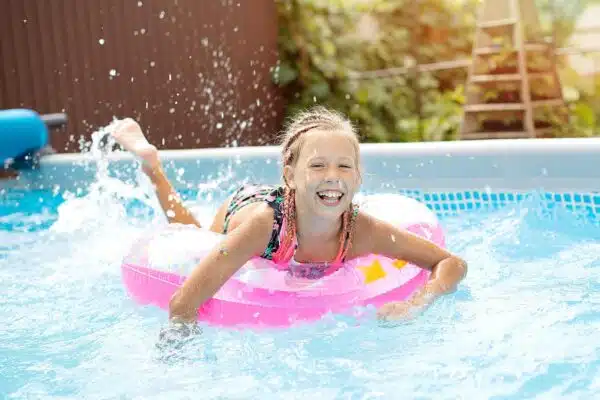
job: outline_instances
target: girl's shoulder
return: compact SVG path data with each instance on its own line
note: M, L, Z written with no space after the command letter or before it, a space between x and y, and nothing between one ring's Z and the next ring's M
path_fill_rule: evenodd
M272 227L275 221L275 210L267 202L255 202L239 209L231 218L228 232L229 232L244 224L252 224L255 226L264 225Z

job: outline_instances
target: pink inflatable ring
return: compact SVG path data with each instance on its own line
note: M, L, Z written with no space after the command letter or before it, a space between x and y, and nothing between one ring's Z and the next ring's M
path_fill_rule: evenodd
M427 281L430 272L408 263L377 255L371 255L351 260L333 274L314 280L296 278L287 272L279 270L269 261L258 257L250 260L208 301L198 309L198 319L211 325L231 327L285 327L301 321L314 321L329 313L346 313L358 307L374 306L378 307L388 302L405 300ZM122 279L127 290L136 302L143 305L151 304L166 310L171 297L197 263L221 240L222 235L195 227L179 225L169 225L165 229L144 237L135 244L122 263ZM411 198L397 195L374 195L367 198L361 209L444 247L444 234L436 217L426 206Z

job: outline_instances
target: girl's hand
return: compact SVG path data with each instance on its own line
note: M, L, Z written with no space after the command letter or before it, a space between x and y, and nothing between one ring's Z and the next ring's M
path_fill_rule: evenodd
M463 279L466 272L466 265L461 259L451 256L441 261L434 266L428 282L410 299L406 301L392 302L384 305L378 311L378 318L386 320L401 320L413 319L430 306L440 296L454 292L459 282Z
M362 225L360 232L369 232L363 239L367 246L360 245L364 253L381 254L393 259L403 260L427 270L432 271L429 280L411 299L404 302L394 302L383 306L379 312L379 316L387 318L412 317L429 306L440 296L454 292L467 273L467 265L465 261L432 242L386 222L377 219L367 214L362 214Z
M202 333L201 328L194 322L191 323L181 322L170 320L168 326L161 329L159 336L159 341L156 346L161 350L167 349L176 350L181 348L186 340Z
M377 313L378 320L389 321L395 321L402 320L406 321L415 318L420 310L413 305L407 302L403 301L396 302L391 302L386 304L379 309Z

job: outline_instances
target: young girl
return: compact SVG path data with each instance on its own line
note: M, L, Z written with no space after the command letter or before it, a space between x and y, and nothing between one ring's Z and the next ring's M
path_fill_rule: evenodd
M405 316L412 310L425 308L438 296L452 292L465 275L467 267L463 260L428 241L358 210L352 201L361 183L359 144L356 132L350 122L338 113L317 107L296 117L287 127L282 145L283 171L283 186L250 185L239 188L219 209L210 229L224 235L223 241L199 263L170 301L170 321L175 322L196 322L198 308L216 293L223 284L252 257L257 256L292 266L310 266L306 268L295 268L290 272L308 279L315 279L334 272L346 260L369 254L379 254L394 259L402 259L431 271L430 281L408 301L387 304L378 311L381 318L393 319ZM158 199L170 223L201 225L183 204L164 174L156 148L147 141L137 123L129 118L120 123L112 134L117 142L142 160L143 169L155 186Z

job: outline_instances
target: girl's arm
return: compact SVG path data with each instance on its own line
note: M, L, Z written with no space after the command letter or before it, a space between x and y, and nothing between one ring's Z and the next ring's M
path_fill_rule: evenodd
M250 218L228 233L224 238L195 268L183 284L173 296L169 305L170 319L175 322L196 322L198 308L218 291L224 283L250 259L261 254L266 247L271 236L274 218L272 209L266 203L263 207L259 207L256 213Z
M179 195L168 180L161 166L160 165L153 168L144 166L144 171L153 183L158 200L170 224L171 223L181 223L181 224L201 226L197 219L193 215L184 205Z
M431 271L430 280L411 299L406 302L390 303L379 310L380 316L390 317L403 315L414 308L425 308L441 295L454 292L458 284L466 277L467 265L464 260L431 242L407 231L368 215L362 214L366 218L368 247L368 253L384 255L391 258L403 260Z

